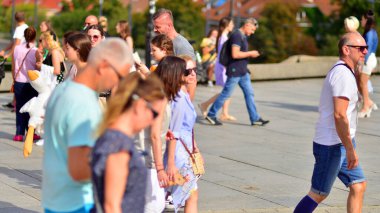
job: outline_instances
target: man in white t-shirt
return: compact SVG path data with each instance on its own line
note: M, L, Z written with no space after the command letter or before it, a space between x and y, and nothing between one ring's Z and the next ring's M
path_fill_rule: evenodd
M311 188L309 192L298 204L294 211L296 213L304 213L313 212L316 207L328 196L335 180L337 176L350 190L347 202L347 212L361 212L364 194L366 187L366 180L361 167L358 161L358 157L355 150L356 145L354 140L357 123L357 109L358 95L357 78L358 74L357 69L364 61L368 46L363 38L358 32L344 34L339 42L339 51L340 59L332 68L326 76L321 93L319 109L319 118L317 123L313 146L313 152L315 159Z
M7 58L12 55L15 47L20 44L24 42L25 42L24 32L28 27L28 26L25 22L25 17L24 12L16 12L14 17L17 23L17 27L15 29L14 36L13 34L13 39L4 49L0 51L0 56L2 56L5 58Z

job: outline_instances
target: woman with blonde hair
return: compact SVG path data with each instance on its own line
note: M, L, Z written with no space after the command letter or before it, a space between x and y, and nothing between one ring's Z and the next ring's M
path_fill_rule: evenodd
M129 47L133 50L133 40L131 36L130 28L128 22L125 20L121 20L117 23L116 27L116 31L122 39L126 41Z
M143 129L151 125L163 110L166 98L162 84L156 76L149 76L145 80L137 73L133 73L120 83L116 93L111 97L102 123L99 128L99 137L93 149L91 165L92 169L92 178L95 190L95 196L102 211L109 212L144 212L145 197L147 170L142 159L142 155L136 150L134 143L134 136Z
M61 83L64 79L64 75L65 69L64 60L65 56L64 52L57 41L54 40L54 38L53 34L49 31L42 33L39 40L42 45L43 48L48 50L48 54L44 57L39 49L36 53L36 67L40 70L42 64L53 67L53 72L57 77L56 79L57 83Z

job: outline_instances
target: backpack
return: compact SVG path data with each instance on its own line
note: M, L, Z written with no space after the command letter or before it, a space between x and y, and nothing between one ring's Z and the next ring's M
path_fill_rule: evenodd
M226 67L227 67L232 60L231 50L230 39L229 37L224 43L222 47L220 52L219 53L219 63Z

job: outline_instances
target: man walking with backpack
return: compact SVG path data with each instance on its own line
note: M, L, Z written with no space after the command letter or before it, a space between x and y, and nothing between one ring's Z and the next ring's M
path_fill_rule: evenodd
M240 29L232 33L228 41L228 48L231 48L231 58L227 66L227 80L221 93L211 107L205 119L212 125L223 125L216 117L217 112L231 95L238 83L243 92L250 120L252 125L263 126L270 121L262 119L257 112L254 100L254 96L253 89L251 85L250 74L247 67L249 58L257 58L260 54L257 50L248 51L248 44L247 37L253 34L257 28L258 24L257 20L253 18L248 18L244 23Z

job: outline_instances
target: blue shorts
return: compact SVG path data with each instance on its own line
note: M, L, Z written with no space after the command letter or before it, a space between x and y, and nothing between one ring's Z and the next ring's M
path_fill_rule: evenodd
M330 192L332 188L334 182L337 177L348 187L356 183L365 182L365 177L363 171L360 165L350 170L347 169L346 151L343 144L338 144L330 146L323 145L313 142L313 152L315 159L315 163L312 178L312 182L311 191L315 193L320 195L327 196ZM356 144L353 138L352 141L354 148L356 148Z
M86 205L82 207L79 209L72 211L67 212L63 212L59 211L60 212L49 210L50 209L45 209L45 213L88 213L93 212L94 204L86 204Z

